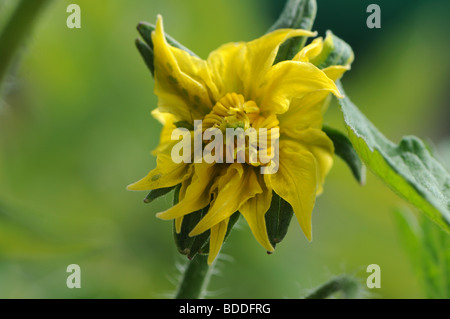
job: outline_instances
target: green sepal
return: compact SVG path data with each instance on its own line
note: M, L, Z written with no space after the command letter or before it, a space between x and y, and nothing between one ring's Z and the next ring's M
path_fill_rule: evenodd
M282 241L287 233L293 214L293 209L291 205L277 194L273 191L271 205L268 211L266 212L265 217L267 231L270 242L274 248L279 243Z
M450 176L441 163L435 159L421 140L414 136L405 136L397 146L384 136L347 97L339 100L349 137L357 153L369 169L402 198L414 205L450 235ZM341 93L346 95L339 80L337 84Z
M135 44L145 63L149 69L152 75L153 77L154 75L154 57L153 50L144 42L140 39L135 39Z
M183 220L181 226L181 230L178 234L175 229L175 220L174 223L174 234L175 242L179 252L182 254L187 255L190 259L197 254L200 249L209 241L210 231L206 231L203 233L193 237L189 236L189 234L203 217L208 212L209 206L192 213L183 216Z
M174 192L173 201L172 205L174 206L175 205L179 202L179 194L181 187L181 183L177 185L176 184Z
M179 122L175 122L174 125L178 128L185 128L191 131L195 130L194 129L194 128L193 124L186 121L177 121Z
M175 188L177 186L171 186L173 187L169 187L152 190L150 192L144 199L144 203L150 203L156 199L160 197L165 195Z
M333 34L331 31L327 31L327 35L323 43L323 48L321 53L317 56L311 59L310 62L318 67L318 68L322 69L326 68L330 66L337 65L345 66L349 65L353 62L354 58L354 54L351 46L341 39Z
M192 252L191 250L194 243L197 239L196 245L203 246L209 238L209 231L193 237L188 236L191 231L201 219L208 210L209 206L208 207L186 215L183 218L181 229L179 233L176 232L175 219L173 223L173 228L174 240L177 247L178 251L182 254L190 256L194 256L197 252ZM179 195L181 184L176 186L174 193L173 205L176 205L179 201ZM205 233L207 233L206 239L205 237ZM200 245L200 240L203 241Z
M332 141L334 145L335 150L335 154L338 156L347 164L356 180L362 185L366 184L365 183L366 173L366 169L355 150L351 142L346 135L341 132L337 130L324 125L322 129Z
M316 16L317 8L316 0L288 0L279 18L267 32L271 32L278 29L287 28L298 29L311 30ZM283 61L292 59L306 43L307 37L294 37L284 42L280 47L276 58L274 64Z

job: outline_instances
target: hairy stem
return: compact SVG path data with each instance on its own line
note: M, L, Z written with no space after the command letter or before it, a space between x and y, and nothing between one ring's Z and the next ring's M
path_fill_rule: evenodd
M325 299L330 297L334 294L338 292L342 292L344 298L348 299L357 298L360 290L361 289L360 284L354 277L346 275L341 275L329 281L321 286L317 288L304 299Z
M208 284L212 269L212 266L208 266L207 261L208 256L206 255L197 254L189 263L184 273L177 292L175 299L197 299L202 298Z

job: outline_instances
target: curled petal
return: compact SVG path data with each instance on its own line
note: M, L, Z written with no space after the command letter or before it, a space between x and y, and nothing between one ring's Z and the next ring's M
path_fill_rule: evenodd
M280 126L280 130L282 135L292 136L295 131L302 130L309 128L313 128L322 129L323 115L326 109L328 100L329 92L325 91L317 91L305 95L304 97L297 99L293 99L288 109L285 113L278 115Z
M340 79L343 75L343 74L351 69L350 65L344 65L346 66L338 65L333 65L323 69L323 71L328 77L334 81L336 81Z
M318 180L317 195L321 194L323 190L323 187L326 175L328 174L331 169L333 162L334 147L333 143L327 135L322 130L309 128L311 129L304 130L296 134L295 140L300 142L303 146L311 152L315 158L317 163L317 174Z
M174 114L177 120L182 120L191 122L195 119L202 118L204 114L208 113L212 106L207 85L204 82L209 79L209 73L206 62L180 49L170 46L165 39L163 25L161 16L158 16L156 28L152 35L152 39L154 46L155 82L155 93L158 97L158 106L160 111Z
M157 217L167 220L178 218L201 209L205 207L209 204L211 196L211 192L210 190L214 180L214 176L218 173L219 169L217 165L202 163L200 164L194 164L194 173L191 182L188 184L182 185L182 189L180 191L180 198L182 198L177 204L165 211L157 214Z
M127 189L137 191L159 189L159 188L170 187L174 186L180 183L186 179L190 176L188 169L189 164L183 163L176 164L172 160L170 155L170 146L166 149L169 153L165 152L159 153L157 157L157 167L148 173L148 175L137 182L127 186Z
M211 265L218 254L220 250L224 240L227 230L229 219L228 217L227 219L226 219L211 227L211 232L210 236L209 245L208 264Z
M261 177L260 184L263 190L263 192L254 196L244 203L239 210L246 220L249 225L251 230L253 234L257 240L267 251L272 252L274 249L270 242L267 231L265 217L266 213L270 207L272 199L272 189L267 188L264 182Z
M243 94L250 99L255 100L256 96L256 89L264 78L265 74L271 69L281 44L290 38L300 36L315 36L317 33L299 29L278 29L246 44L245 58L245 62L240 70L242 79L244 84L244 90Z
M320 54L323 48L323 40L321 37L313 40L312 43L306 46L292 59L293 61L308 62L313 58Z
M232 43L226 44L211 53L207 59L208 67L211 71L212 81L217 89L217 94L214 96L216 101L217 101L228 93L233 92L243 92L243 83L238 70L237 65L243 65L245 62L244 58L245 48L245 42L240 42L238 43Z
M334 82L322 71L310 63L291 61L285 61L279 63L272 67L266 75L263 83L258 90L260 98L259 104L261 111L269 111L281 114L287 111L292 100L304 97L306 94L318 91L324 91L328 93L332 93L339 97L342 97Z
M306 237L310 240L312 239L311 222L311 218L319 183L318 168L318 163L314 155L306 148L302 145L294 141L288 140L280 140L280 146L279 169L275 174L265 175L265 181L275 192L292 206L298 221Z
M190 233L190 236L195 236L202 233L222 221L229 217L235 212L249 199L262 192L262 190L258 182L256 174L252 167L243 167L242 164L234 163L229 166L224 175L219 177L217 195L208 212Z

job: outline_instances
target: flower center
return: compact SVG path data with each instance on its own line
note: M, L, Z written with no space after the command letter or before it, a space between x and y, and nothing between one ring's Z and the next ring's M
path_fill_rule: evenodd
M254 101L245 101L244 95L233 93L229 93L219 100L215 105L210 113L203 119L202 128L203 132L208 129L215 128L226 134L229 128L237 130L242 129L237 135L237 141L234 139L224 141L224 152L228 152L233 149L233 158L236 159L240 153L247 163L254 166L267 165L272 158L276 155L275 144L274 140L278 141L279 135L279 122L275 114L271 114L267 116L262 115L260 109ZM237 145L239 141L239 136L243 138L244 145Z
M269 130L273 128L278 128L278 120L275 114L265 117L261 115L260 110L256 103L253 100L245 101L244 97L240 94L232 93L228 93L216 103L212 110L203 120L203 131L209 128L219 128L224 134L227 128L241 128L245 130L249 128L253 128L257 129L261 128L265 128Z

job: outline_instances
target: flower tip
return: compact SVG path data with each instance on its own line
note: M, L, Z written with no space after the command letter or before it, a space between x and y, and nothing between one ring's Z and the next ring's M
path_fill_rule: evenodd
M338 99L342 99L345 98L345 95L344 95L339 91L340 90L336 88L333 93L335 94L335 95Z
M194 228L188 235L189 237L193 237L199 235L200 233Z
M134 186L133 188L134 184L135 183L131 184L127 186L126 185L126 190L131 191L136 190L135 188L134 190Z
M163 214L165 213L162 212L160 212L155 215L156 217L164 220L165 219Z
M145 26L146 22L142 21L141 21L137 24L136 29L139 31Z
M157 14L156 24L159 25L163 23L163 18L161 14Z

